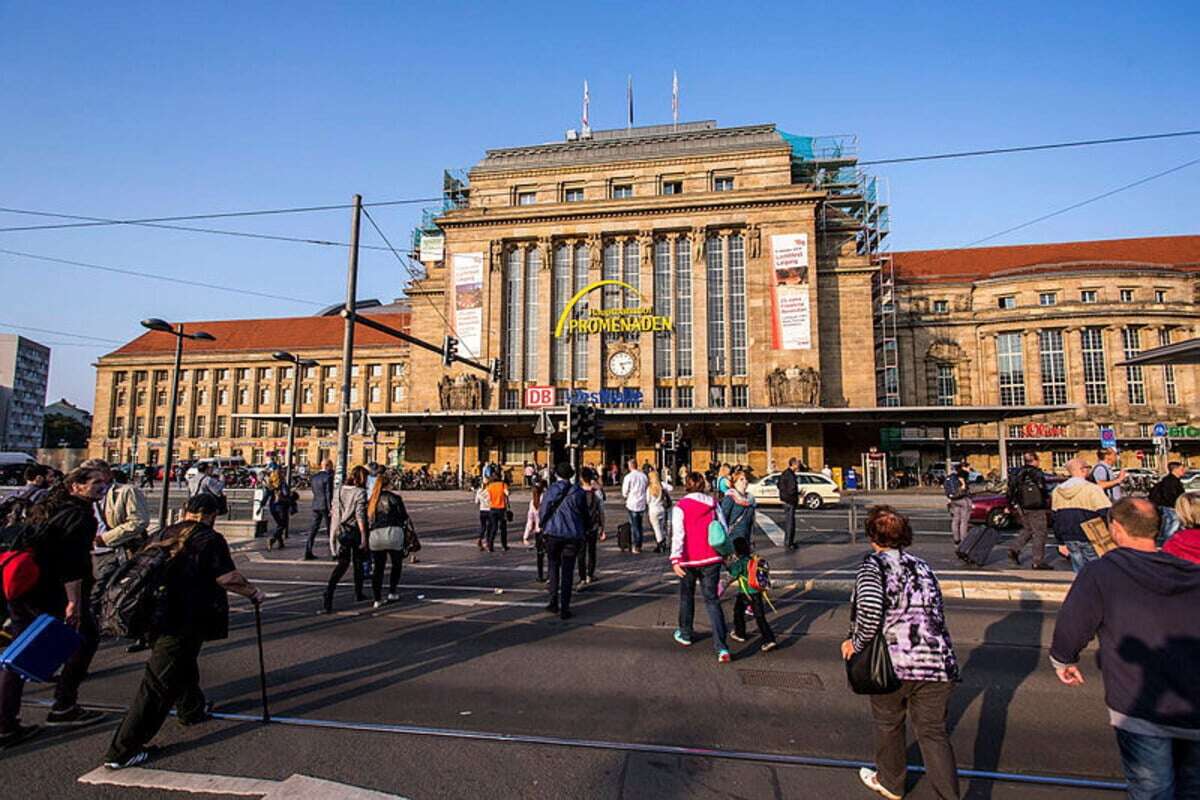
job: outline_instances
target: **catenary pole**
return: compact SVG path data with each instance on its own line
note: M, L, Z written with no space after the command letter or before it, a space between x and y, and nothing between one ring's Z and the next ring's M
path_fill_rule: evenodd
M351 233L348 266L346 303L343 311L344 323L342 366L342 387L338 423L338 458L335 482L339 487L345 480L348 464L348 442L349 438L348 415L350 409L351 377L353 353L360 227L362 207L362 196L357 194L353 198Z
M170 486L172 482L171 473L174 461L173 456L178 405L178 399L182 352L184 335L183 325L179 324L175 334L176 342L168 416L168 425L166 449L159 512L159 529L164 529L167 524Z

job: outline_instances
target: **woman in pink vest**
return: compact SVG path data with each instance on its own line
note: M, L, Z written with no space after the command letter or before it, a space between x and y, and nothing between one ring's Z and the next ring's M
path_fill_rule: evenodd
M686 495L676 502L672 510L672 543L671 560L673 572L680 578L680 596L679 625L674 634L675 641L684 646L692 645L695 604L694 594L697 580L700 584L703 598L713 631L714 644L720 663L728 663L731 659L726 639L727 631L718 593L718 583L724 558L708 544L708 526L720 513L714 500L706 492L706 480L698 471L687 474L684 485Z

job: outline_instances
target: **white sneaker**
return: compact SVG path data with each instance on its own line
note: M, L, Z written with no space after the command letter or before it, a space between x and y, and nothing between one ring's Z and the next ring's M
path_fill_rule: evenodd
M389 593L387 597L387 602L394 602L399 600L400 598L399 594L395 593Z
M384 606L384 602L382 601L374 601L373 606L374 609L378 609Z
M885 788L878 782L877 771L863 766L859 771L859 775L860 779L865 786L877 794L889 800L902 800L902 796L891 792Z

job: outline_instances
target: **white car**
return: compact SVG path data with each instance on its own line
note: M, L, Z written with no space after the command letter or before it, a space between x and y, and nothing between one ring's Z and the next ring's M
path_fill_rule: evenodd
M840 489L833 480L819 473L801 472L796 475L801 505L811 510L816 510L828 505L841 503ZM780 504L778 486L779 472L773 472L749 484L748 493L761 505L769 505Z

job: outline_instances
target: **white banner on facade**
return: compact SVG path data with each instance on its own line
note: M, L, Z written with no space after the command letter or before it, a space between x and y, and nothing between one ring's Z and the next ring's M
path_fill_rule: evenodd
M484 253L474 253L454 254L452 258L454 291L454 326L459 338L460 347L464 354L472 358L480 358L482 340Z
M808 349L812 348L810 299L808 274L809 270L808 241L807 233L771 235L772 260L774 272L772 291L774 308L773 321L773 348L789 350Z
M424 264L430 264L441 262L444 257L444 236L440 234L430 234L422 233L420 238L419 253L419 260Z

